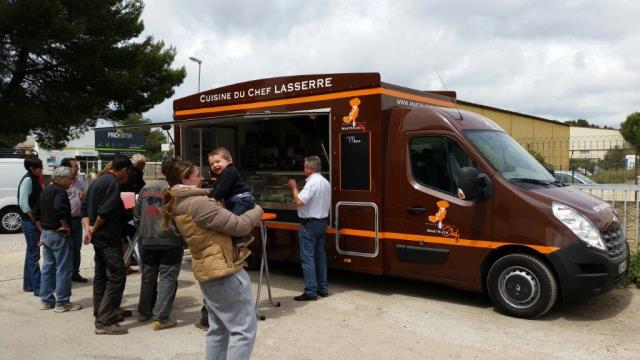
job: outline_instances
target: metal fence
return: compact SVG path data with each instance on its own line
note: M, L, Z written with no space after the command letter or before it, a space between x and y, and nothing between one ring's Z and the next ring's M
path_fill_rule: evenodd
M597 184L595 185L571 185L577 188L611 204L620 218L622 225L626 233L626 237L630 247L634 251L640 250L639 233L639 220L638 216L640 207L640 185L610 184Z
M577 173L590 179L597 183L612 184L637 184L638 173L636 165L637 151L619 135L602 136L557 137L549 138L516 138L517 141L543 164L554 169L555 171Z

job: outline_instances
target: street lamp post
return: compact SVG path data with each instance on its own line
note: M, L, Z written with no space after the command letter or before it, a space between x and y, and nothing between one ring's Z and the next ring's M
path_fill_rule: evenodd
M200 92L200 82L201 66L202 60L199 59L194 57L189 57L190 60L195 62L198 63L198 92Z

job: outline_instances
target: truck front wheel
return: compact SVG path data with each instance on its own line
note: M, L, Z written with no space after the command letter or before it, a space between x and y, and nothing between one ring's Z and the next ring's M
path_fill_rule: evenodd
M517 253L504 256L497 260L490 268L487 279L487 287L489 295L495 307L500 311L508 315L523 318L536 318L541 316L551 309L557 298L557 283L549 267L541 261L533 256L526 254Z

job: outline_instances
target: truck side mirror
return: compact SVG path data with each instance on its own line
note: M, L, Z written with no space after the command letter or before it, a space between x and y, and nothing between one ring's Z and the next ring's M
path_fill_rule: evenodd
M460 170L459 183L458 196L460 199L472 201L481 197L481 193L483 182L483 180L479 173L477 169L472 167L462 167Z

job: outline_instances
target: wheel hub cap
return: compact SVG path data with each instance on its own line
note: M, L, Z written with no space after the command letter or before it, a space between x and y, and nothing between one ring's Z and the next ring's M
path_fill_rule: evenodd
M21 220L19 215L15 213L9 213L2 217L2 226L6 229L10 231L14 231L20 228L21 224Z
M500 291L504 299L510 303L513 306L521 308L525 308L533 304L539 296L539 285L535 276L525 268L515 267L506 270L502 275L500 281Z

